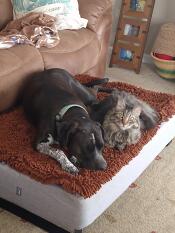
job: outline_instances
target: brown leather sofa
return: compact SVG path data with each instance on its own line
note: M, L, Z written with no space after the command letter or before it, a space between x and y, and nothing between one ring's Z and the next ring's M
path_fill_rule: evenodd
M74 30L67 30L59 31L60 43L55 47L50 49L46 48L37 49L31 46L23 45L13 47L9 49L0 49L0 112L10 108L15 102L20 89L27 76L33 72L56 67L64 68L74 75L79 74L87 74L98 77L103 77L105 69L108 45L112 22L112 5L111 0L78 0L81 17L88 19L88 26L86 29ZM12 9L11 0L0 0L0 29L4 27L12 17Z

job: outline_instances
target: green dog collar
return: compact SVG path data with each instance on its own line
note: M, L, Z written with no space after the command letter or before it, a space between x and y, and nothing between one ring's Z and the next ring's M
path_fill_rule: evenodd
M70 105L64 106L60 111L58 114L57 116L56 114L56 120L58 120L58 121L62 119L64 115L69 109L74 107L78 107L82 109L88 114L87 110L85 108L80 105L76 104L72 104Z

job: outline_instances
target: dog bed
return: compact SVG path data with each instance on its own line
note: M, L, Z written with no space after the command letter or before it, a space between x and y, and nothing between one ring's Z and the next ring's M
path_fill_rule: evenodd
M106 85L108 87L113 87L128 91L151 104L159 113L160 119L159 126L144 133L137 145L131 146L122 152L105 147L104 154L108 164L107 171L90 171L85 169L81 169L79 175L72 175L62 171L60 167L56 161L47 156L34 152L31 146L35 131L27 122L21 108L16 109L0 116L1 133L0 138L0 197L14 203L67 230L81 229L87 226L91 223L111 204L125 191L128 187L144 170L161 151L175 136L175 96L167 94L157 93L138 88L129 84L112 82ZM93 78L86 76L79 76L76 78L85 83ZM100 94L99 98L105 97L105 94Z

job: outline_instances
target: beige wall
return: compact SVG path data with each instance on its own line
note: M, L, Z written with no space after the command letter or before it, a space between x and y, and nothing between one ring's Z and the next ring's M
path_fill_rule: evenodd
M167 19L168 21L172 21L175 22L175 0L167 0L168 3L167 8Z
M152 47L156 36L160 27L161 24L170 21L174 21L175 23L175 0L156 0L151 23L150 30L148 36L145 52L148 53L150 53ZM120 10L122 0L113 0L113 27L111 39L111 45L112 45L115 35L116 27Z

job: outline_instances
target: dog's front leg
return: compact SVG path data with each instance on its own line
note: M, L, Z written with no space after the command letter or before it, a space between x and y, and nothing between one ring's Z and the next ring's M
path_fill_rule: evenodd
M48 141L46 142L41 142L37 144L36 148L39 152L50 156L59 162L63 170L68 172L74 174L78 173L79 171L69 160L62 150L57 149L50 146L54 142L53 138L49 133L48 137Z

